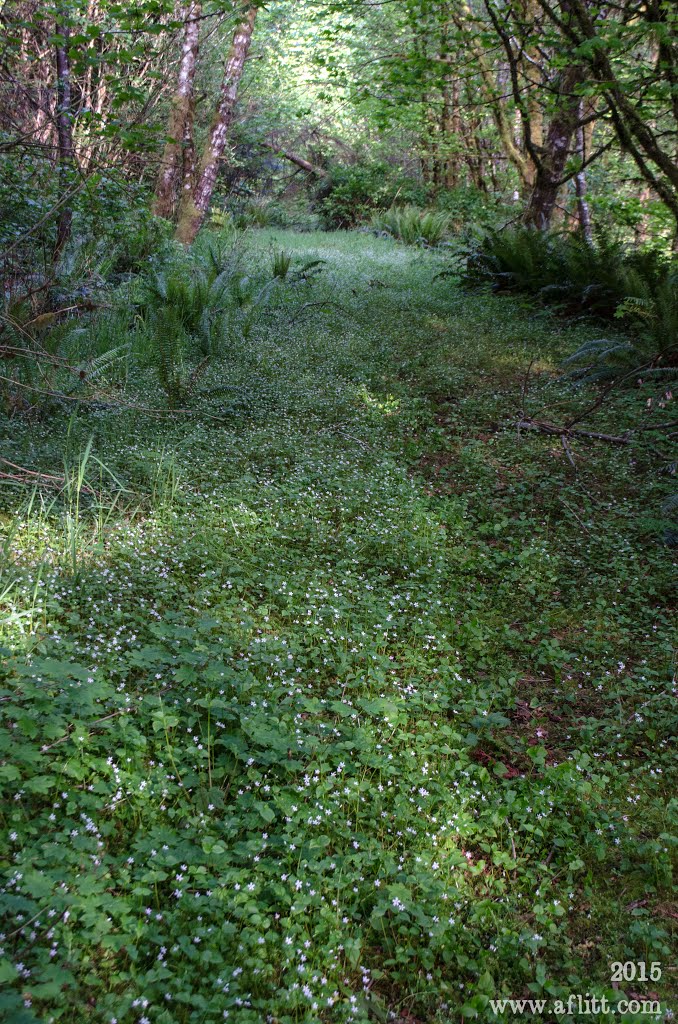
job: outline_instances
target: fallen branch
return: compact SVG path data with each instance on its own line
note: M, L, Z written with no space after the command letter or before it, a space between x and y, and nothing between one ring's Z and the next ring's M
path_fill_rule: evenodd
M14 473L9 473L0 471L0 478L10 480L24 484L40 484L58 489L63 489L66 484L66 478L63 476L59 476L37 472L19 466L0 456L0 463L18 471ZM88 485L83 484L80 489L85 493L96 495L96 491Z
M560 439L564 450L567 457L572 466L576 471L576 464L566 435L561 435Z
M582 430L527 418L523 418L515 424L518 430L534 430L552 436L557 436L561 438L580 437L612 443L625 445L631 442L628 434L622 436Z
M521 418L527 418L527 394L528 390L530 373L535 360L534 357L530 362L527 368L523 382L522 389L522 393L521 408L520 412Z
M627 380L639 374L644 370L650 368L653 364L655 360L651 360L634 368L623 375L614 379L600 394L592 404L576 416L569 420L567 426L570 428L586 419L604 403L608 395L617 387Z
M296 312L291 319L290 323L294 324L304 311L310 308L314 308L328 306L332 306L337 308L343 313L349 313L340 304L329 300L324 300L324 301L304 303Z
M646 424L633 428L633 432L638 432L642 431L655 430L661 431L662 430L678 427L678 420L655 424Z
M299 155L268 143L264 143L265 148L269 149L276 155L284 158L308 173L321 178L327 176L326 170L313 164Z

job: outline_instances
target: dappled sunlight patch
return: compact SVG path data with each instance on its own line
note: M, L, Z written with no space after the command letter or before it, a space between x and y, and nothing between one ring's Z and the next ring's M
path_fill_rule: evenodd
M378 396L371 394L365 386L358 389L358 398L368 409L373 410L379 413L383 416L392 416L398 414L400 407L400 400L393 395L389 394Z

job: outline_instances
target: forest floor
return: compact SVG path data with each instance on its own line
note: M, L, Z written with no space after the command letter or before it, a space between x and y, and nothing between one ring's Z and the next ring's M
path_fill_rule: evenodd
M676 840L671 589L676 557L662 544L657 522L666 480L656 474L646 434L629 446L572 440L570 458L558 438L515 429L521 410L556 423L591 401L591 393L561 378L562 359L598 328L571 324L510 297L465 291L443 271L451 258L366 235L255 232L243 257L264 279L275 248L293 255L292 268L322 258L314 280L280 281L269 304L209 369L203 386L230 396L221 415L153 417L122 407L59 411L39 423L13 418L0 431L0 454L16 464L62 474L64 462L85 472L57 501L5 488L1 621L5 650L0 694L3 809L0 978L2 1020L182 1024L392 1020L403 1024L521 1018L491 1003L499 997L546 999L530 1019L577 1021L555 1004L577 994L640 1001L625 1020L663 1020L677 988L669 957L678 919L671 870ZM603 407L590 429L618 433L632 420L635 392ZM160 405L150 371L136 383L139 404Z

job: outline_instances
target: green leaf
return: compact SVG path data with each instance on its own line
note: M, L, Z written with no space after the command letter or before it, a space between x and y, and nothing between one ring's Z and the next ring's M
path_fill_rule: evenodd
M15 966L9 959L4 958L0 960L0 984L6 984L10 982L14 982L18 979L18 975Z
M271 823L275 818L275 813L269 804L257 800L254 805L263 819L268 823Z

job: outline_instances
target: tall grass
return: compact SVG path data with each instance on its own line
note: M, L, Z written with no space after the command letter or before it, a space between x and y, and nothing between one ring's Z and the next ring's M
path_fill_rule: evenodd
M93 438L88 439L83 449L71 452L71 422L65 445L62 476L48 475L31 489L25 500L19 503L0 547L0 629L4 635L31 635L38 626L46 578L56 565L77 580L81 578L84 567L93 565L101 555L106 537L114 521L119 521L123 494L128 493L126 487L93 451ZM26 583L30 592L26 596Z

